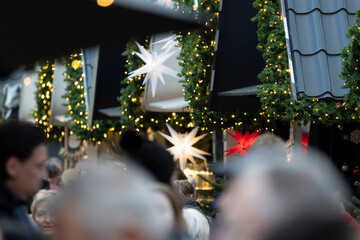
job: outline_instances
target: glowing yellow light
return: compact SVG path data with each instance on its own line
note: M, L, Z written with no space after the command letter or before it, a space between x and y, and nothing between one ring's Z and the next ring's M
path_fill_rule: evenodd
M26 77L24 80L24 82L25 86L29 86L31 83L31 78L30 77Z
M111 5L114 1L115 0L97 0L97 4L102 7L107 7Z
M81 67L82 62L79 60L74 60L71 65L74 69L75 70L76 70Z

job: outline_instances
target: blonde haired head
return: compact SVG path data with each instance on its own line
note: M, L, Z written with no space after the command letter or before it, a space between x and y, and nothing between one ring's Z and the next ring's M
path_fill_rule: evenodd
M59 192L54 190L40 190L34 197L33 201L31 205L31 210L32 218L35 219L35 214L37 210L39 204L45 201L49 201L49 200L53 199L59 195Z

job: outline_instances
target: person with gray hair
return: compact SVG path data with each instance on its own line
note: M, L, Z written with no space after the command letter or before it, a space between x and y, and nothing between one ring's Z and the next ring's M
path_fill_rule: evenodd
M254 143L251 147L249 151L250 152L258 151L263 150L271 151L275 152L283 157L284 161L287 160L288 151L286 145L285 141L279 136L276 135L272 133L265 133L256 138L256 139Z
M63 196L59 200L59 204L56 208L58 222L59 236L59 240L111 240L115 239L128 240L168 240L171 233L166 227L160 212L156 210L157 206L150 186L154 181L146 173L127 164L127 168L123 170L115 166L98 166L94 169L88 171L87 175L75 182L63 191Z
M287 239L306 240L326 240L351 239L350 232L341 220L339 213L338 206L333 203L332 198L333 193L340 190L346 195L348 189L344 181L329 161L308 155L308 161L302 160L287 162L283 161L283 154L267 150L252 152L238 164L237 168L232 165L234 176L220 202L222 227L226 226L226 232L221 229L216 233L215 239L228 240L283 240Z
M45 165L47 170L48 175L48 179L51 191L52 190L60 190L59 183L61 179L61 176L63 172L63 169L59 159L53 157L46 161Z

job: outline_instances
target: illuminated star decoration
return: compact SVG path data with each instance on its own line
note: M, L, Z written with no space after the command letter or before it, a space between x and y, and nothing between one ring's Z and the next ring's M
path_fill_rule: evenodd
M179 160L181 170L184 170L185 167L188 159L194 164L195 164L194 156L205 161L207 160L203 155L211 155L206 152L198 149L192 146L194 144L200 140L205 137L206 134L196 137L198 130L198 126L189 133L182 134L177 132L167 124L166 124L171 136L159 132L162 136L175 146L168 148L168 151L174 155L174 161Z
M170 9L174 9L174 2L171 0L158 0L154 3L162 7Z
M175 40L178 36L175 34L171 35L173 36L168 37L156 42L155 42L151 44L165 43L163 47L161 49L165 51L167 53L171 50L175 48L176 49L177 49L179 52L180 48L176 48L177 43L177 41Z
M224 156L228 156L232 154L238 153L241 155L246 155L249 149L255 141L259 134L258 132L254 132L250 134L249 134L248 130L244 135L242 133L237 131L238 130L234 130L235 134L234 136L231 132L226 132L230 135L239 143L238 145L225 151L228 153Z
M165 85L163 74L169 75L179 79L177 75L179 73L164 65L165 61L177 52L177 50L169 53L165 51L159 54L157 52L149 53L146 49L136 42L137 45L141 53L135 52L136 55L143 60L146 64L138 69L129 73L129 78L144 74L146 73L146 76L142 84L145 85L148 80L150 80L150 84L152 88L152 93L153 99L155 96L156 89L158 78Z

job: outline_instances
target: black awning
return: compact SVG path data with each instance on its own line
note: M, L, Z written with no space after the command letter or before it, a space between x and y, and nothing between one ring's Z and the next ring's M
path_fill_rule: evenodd
M262 55L256 48L258 42L257 37L257 23L250 20L257 14L257 10L253 8L252 1L226 0L222 0L222 8L219 14L218 32L218 36L213 69L211 96L210 97L210 109L219 111L240 110L254 110L260 108L260 103L256 95L256 86L261 83L257 77L262 70L264 66Z
M23 64L30 64L40 59L55 58L81 48L93 47L99 44L114 44L136 36L143 36L159 32L164 32L174 30L187 30L201 28L195 21L193 15L179 11L162 8L145 0L116 0L110 7L99 7L95 0L38 0L34 1L24 0L10 0L2 1L0 9L0 77L5 76Z
M119 118L119 111L117 110L120 105L116 98L120 95L120 90L124 87L120 82L128 76L125 74L126 68L125 69L126 57L122 56L122 54L125 50L126 45L125 41L123 44L111 45L101 45L95 50L98 52L95 56L94 61L94 65L93 78L88 80L93 86L89 89L87 89L88 103L87 109L88 107L89 124L94 121L97 120L113 118Z

